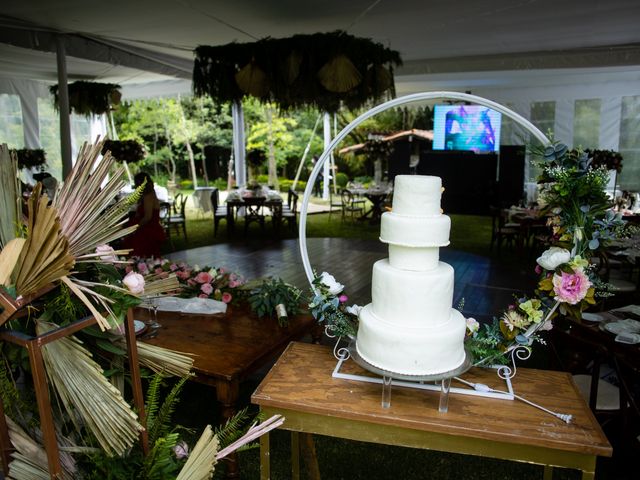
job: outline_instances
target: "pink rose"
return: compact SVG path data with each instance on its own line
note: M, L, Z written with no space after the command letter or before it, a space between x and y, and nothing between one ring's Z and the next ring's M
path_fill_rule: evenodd
M196 282L192 279L188 279L187 282L188 285L191 286L195 286L196 284Z
M195 278L195 281L202 284L211 282L213 278L208 272L203 272L198 273Z
M557 301L565 302L574 305L580 302L586 295L588 290L591 286L591 283L586 275L581 269L577 269L573 274L561 272L562 275L554 274L552 282L553 283Z
M209 295L213 292L213 287L212 285L208 283L205 283L201 285L200 289L204 294Z
M145 262L140 262L137 264L137 268L138 270L141 274L145 274L148 270L148 268Z
M542 272L542 267L540 265L536 265L535 269L535 273L537 274L541 274Z
M125 272L128 273L132 272L133 270L133 268L129 265L128 264L125 268Z
M348 296L346 295L340 295L339 298L339 302L342 303L346 303L348 300Z
M178 270L179 267L174 263L173 263L170 265L170 269L172 272Z
M232 300L232 296L230 293L226 292L225 291L222 295L222 300L224 303L228 303Z
M127 287L132 294L137 295L143 293L144 291L145 280L141 274L133 272L129 272L123 279L123 284Z
M235 287L239 286L239 282L238 282L234 280L230 280L229 283L229 287L232 288L237 288Z
M208 298L208 295L203 293L201 294L200 295L199 293L198 298Z
M180 442L176 444L173 448L174 453L177 459L182 459L188 457L189 453L189 448L185 441L180 441Z

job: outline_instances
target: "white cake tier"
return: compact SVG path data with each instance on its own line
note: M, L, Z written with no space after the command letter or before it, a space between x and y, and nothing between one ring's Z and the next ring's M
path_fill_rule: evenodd
M439 263L439 247L408 247L390 244L389 247L389 263L392 267L403 270L414 271L426 271L435 269Z
M395 211L382 213L381 222L380 240L385 243L415 247L439 247L448 245L450 232L451 223L450 218L446 215L439 214L431 216L410 216L398 214Z
M356 343L358 354L366 361L377 368L401 374L414 375L427 375L443 373L456 369L463 363L465 357L464 344L466 325L464 317L456 310L450 308L447 322L434 328L428 327L409 328L385 321L372 312L371 303L361 310L359 318L359 326Z
M372 311L380 318L399 327L413 327L438 326L447 322L452 304L453 296L454 269L449 265L440 261L435 269L420 272L403 270L391 266L387 258L374 262L372 278Z
M441 192L442 186L440 177L431 176L411 175L397 175L394 181L394 192L392 206L392 211L400 215L417 216L432 216L441 213Z

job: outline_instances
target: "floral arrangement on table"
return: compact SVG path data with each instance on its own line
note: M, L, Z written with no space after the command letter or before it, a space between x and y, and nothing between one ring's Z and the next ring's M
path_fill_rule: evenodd
M608 170L614 170L618 173L621 173L623 158L621 154L613 150L606 150L588 149L584 151L592 160L592 167L597 168L602 166Z
M614 238L623 224L620 215L614 214L605 190L608 180L608 172L605 166L594 167L588 153L569 149L564 144L553 143L542 150L535 151L542 159L541 192L539 198L543 213L550 216L549 225L553 230L554 245L548 249L538 258L535 270L540 277L534 296L518 298L493 322L482 326L474 318L468 318L466 343L477 364L494 364L507 363L513 351L523 348L530 353L534 341L545 342L539 333L552 328L552 319L559 313L580 318L582 311L596 303L598 298L609 296L608 288L597 276L595 267L590 261L606 243ZM312 283L312 296L309 307L316 321L325 323L327 333L333 336L356 337L360 307L347 305L348 297L342 293L345 288L330 274L324 272L315 276Z
M147 258L133 257L130 264L123 266L126 272L134 272L146 276L165 278L170 275L175 275L181 287L177 295L187 298L197 297L202 298L209 298L227 303L232 302L239 293L239 288L245 284L245 280L238 274L221 267L201 267L197 265L191 266L184 262L174 262L164 258Z
M302 291L278 278L269 278L252 284L247 284L248 294L247 299L252 310L259 317L269 316L276 314L279 325L284 327L288 325L288 316L297 314L301 311L300 304Z

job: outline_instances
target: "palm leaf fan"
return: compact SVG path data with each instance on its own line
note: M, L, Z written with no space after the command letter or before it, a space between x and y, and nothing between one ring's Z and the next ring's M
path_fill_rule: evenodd
M192 451L187 461L176 478L176 480L209 480L214 472L214 468L217 461L216 455L219 449L219 442L210 425L207 426Z
M18 167L18 163L16 154L11 152L5 143L0 146L0 183L2 186L0 193L0 248L6 246L9 241L16 237L16 232L20 215L20 191L17 173Z
M339 54L331 59L319 69L317 76L321 84L330 92L343 93L350 91L361 83L363 77L348 57L343 54Z
M265 97L269 91L267 77L263 70L253 61L251 61L235 74L235 80L239 88L244 92L260 98Z
M69 274L74 264L74 259L69 250L69 244L66 238L62 235L57 211L54 207L48 206L48 197L41 192L41 184L37 183L28 201L27 236L26 241L23 246L14 273L16 291L18 295L25 296L36 292L47 284L54 282Z
M377 65L372 65L367 71L367 84L371 92L377 95L381 94L393 86L393 76L390 70L384 66L379 64Z
M104 140L95 144L84 144L79 153L76 163L53 202L59 213L62 232L69 240L69 252L76 257L95 252L96 247L130 234L138 227L134 226L125 228L127 211L130 204L136 200L135 195L114 202L119 192L126 185L123 179L124 167L114 169L115 159L108 153L100 160Z
M102 449L109 455L122 455L133 445L143 427L138 423L136 415L115 387L109 383L101 368L91 357L90 352L85 349L77 338L72 336L62 338L43 346L43 357L49 382L59 396L62 405L78 430L85 428L92 432ZM36 327L37 333L40 335L58 328L55 324L37 320Z

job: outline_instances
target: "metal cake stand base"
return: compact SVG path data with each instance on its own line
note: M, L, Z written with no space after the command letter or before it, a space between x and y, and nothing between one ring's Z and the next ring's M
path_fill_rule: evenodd
M465 349L465 357L461 365L455 369L449 371L436 374L424 375L409 375L385 370L377 367L371 364L362 358L357 351L355 340L352 340L347 348L348 353L351 359L357 364L366 370L382 377L382 398L381 402L382 408L389 408L391 404L391 399L392 381L395 380L417 382L440 382L439 412L446 413L448 410L448 401L451 382L452 378L461 375L472 367L472 358L469 352Z

